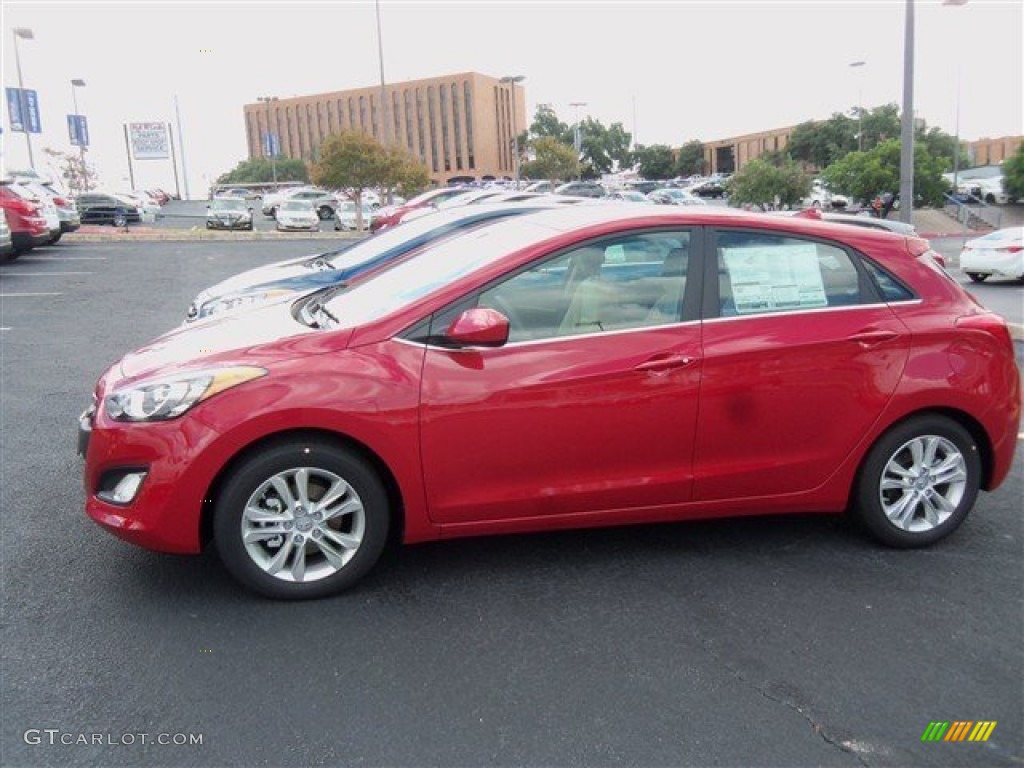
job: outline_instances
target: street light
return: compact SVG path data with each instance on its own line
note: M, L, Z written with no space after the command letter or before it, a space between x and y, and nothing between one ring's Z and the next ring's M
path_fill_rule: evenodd
M913 110L914 42L914 0L905 0L903 98L901 122L900 204L900 220L908 224L912 222L912 217L914 198L914 114Z
M959 132L960 118L960 106L961 86L962 64L960 57L957 57L956 91L955 110L955 133L953 175L953 194L955 199L957 194L959 170L960 150L960 136ZM943 0L943 5L948 6L962 6L966 4L967 0Z
M511 89L512 120L513 148L513 163L515 187L518 191L520 178L520 163L516 114L515 84L524 80L526 76L520 75L514 76L507 76L500 79L500 82L509 84Z
M859 84L858 99L858 151L863 151L863 79L862 77ZM863 69L867 62L865 61L850 62L849 67L855 69Z
M588 106L586 102L573 102L569 105L575 108L574 146L577 158L578 161L581 155L582 145L581 129L579 115L579 108ZM578 172L578 179L580 176L580 172Z
M258 97L257 101L266 103L267 123L267 143L266 145L268 153L271 157L273 182L276 190L277 184L276 159L274 135L271 129L271 102L276 102L278 97L264 96L266 97Z
M88 191L88 175L85 158L85 148L82 142L83 136L79 134L79 149L83 191ZM79 110L77 105L76 88L86 86L85 80L77 78L70 80L73 100L75 119L77 120L79 114Z
M19 99L24 92L24 89L18 44L18 38L29 40L34 40L34 35L32 30L28 28L13 28L14 42L19 91ZM22 115L23 127L27 145L30 166L34 169L34 159L32 149L29 127L26 121L28 115Z

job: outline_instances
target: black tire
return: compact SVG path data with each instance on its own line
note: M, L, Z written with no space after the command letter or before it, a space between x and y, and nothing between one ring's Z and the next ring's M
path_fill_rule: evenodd
M214 539L220 558L229 572L246 587L264 596L277 599L304 599L324 597L347 589L361 579L378 561L387 543L390 524L390 512L387 494L376 472L354 453L320 439L289 441L254 454L233 471L216 502L214 517ZM277 474L302 468L330 473L345 481L362 507L362 538L347 561L330 575L303 581L288 580L270 574L252 558L242 538L243 511L257 490ZM304 562L330 569L329 563L313 540L314 532L309 532L302 546L306 553ZM278 545L281 550L290 549L283 561L295 563L295 537L299 535L301 526L296 522L290 539ZM331 530L344 535L346 521L352 525L357 523L357 514L336 518ZM257 555L281 554L269 542L259 544ZM318 498L323 498L324 489L321 484ZM321 529L325 523L311 524Z
M985 281L990 276L987 274L972 272L968 272L967 275L973 282L977 283L981 283Z
M127 217L122 214L118 214L113 217L112 222L112 226L119 228L126 228L128 223Z
M334 211L331 207L327 205L323 205L318 209L317 213L320 220L328 220L334 217Z
M61 239L63 233L61 232L51 237L47 242L48 245L54 245L58 243Z
M889 430L871 448L855 482L851 510L873 536L886 545L899 548L914 548L930 545L948 536L960 526L975 503L981 479L981 460L975 440L960 424L940 415L923 415L911 419ZM936 437L938 446L924 480L915 480L917 466L909 447L915 443L920 445ZM924 494L931 494L931 498L942 496L951 508L945 518L937 518L935 524L919 516L933 503L922 498ZM906 505L910 512L906 527L899 525L886 514L884 502L896 508L904 497L913 502ZM959 454L963 464L946 470L946 474L956 478L956 482L941 483L941 477L930 483L931 473L944 462L954 462L955 454ZM905 470L908 460L912 465L906 477L900 477L898 482L908 484L902 488L895 488L890 484L897 481L897 475L885 470L897 464ZM883 490L882 484L888 473L890 488ZM912 501L914 493L923 499L919 501Z
M985 195L985 202L989 204L994 204L996 203L996 199L994 195L995 194L990 193Z

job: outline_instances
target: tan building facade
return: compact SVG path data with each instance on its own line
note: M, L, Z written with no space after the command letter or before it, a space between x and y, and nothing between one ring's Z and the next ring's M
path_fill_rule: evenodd
M782 150L787 146L791 134L797 126L795 126L748 134L706 143L704 145L705 173L730 173L740 170L746 163L765 154Z
M450 181L510 177L514 174L512 144L514 133L523 131L526 121L524 88L505 82L473 71L441 77L389 84L384 88L384 104L381 110L381 86L376 86L247 104L243 107L250 159L264 154L264 139L268 131L279 138L279 156L313 161L327 136L345 130L356 130L401 146L426 165L434 182L443 185Z
M995 139L984 138L976 141L968 142L966 148L971 166L974 167L1000 164L1017 152L1024 141L1024 137L1020 136L1013 137L1003 137Z

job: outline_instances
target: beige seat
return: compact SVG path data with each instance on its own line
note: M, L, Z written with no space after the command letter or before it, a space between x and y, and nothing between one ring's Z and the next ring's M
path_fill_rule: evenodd
M607 287L600 276L600 271L605 259L604 248L591 247L582 249L572 255L566 289L566 294L569 298L568 308L559 328L560 333L567 335L603 330L602 319L609 296Z
M648 315L647 320L649 324L663 324L677 322L681 315L680 311L683 293L685 289L687 267L688 263L688 249L680 247L670 250L665 259L662 269L662 277L659 278L662 290L660 297L656 300Z

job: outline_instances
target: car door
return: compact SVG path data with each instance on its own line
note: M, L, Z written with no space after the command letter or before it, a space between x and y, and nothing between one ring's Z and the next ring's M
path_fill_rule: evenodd
M699 240L699 229L631 233L550 254L436 315L430 336L439 337L460 312L472 306L491 307L510 319L510 339L503 347L458 349L428 346L423 369L421 395L421 442L425 483L431 517L438 524L455 524L577 514L677 504L690 499L692 482L691 456L701 369L699 306L700 274L689 275L687 255Z
M706 282L703 383L695 453L694 500L704 501L798 493L820 486L846 459L876 421L900 379L910 348L910 333L880 297L858 256L839 244L763 231L721 229L711 234L712 256L706 263Z

